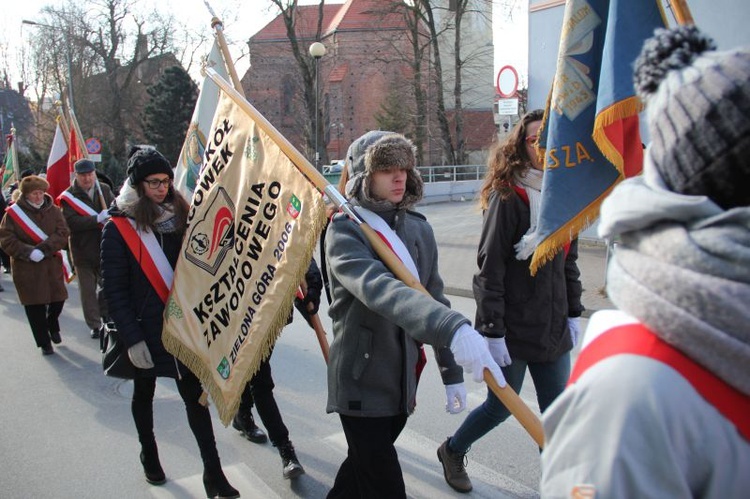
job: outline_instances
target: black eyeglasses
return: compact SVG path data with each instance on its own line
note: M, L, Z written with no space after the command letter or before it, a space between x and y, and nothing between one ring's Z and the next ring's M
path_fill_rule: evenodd
M172 179L166 178L161 180L155 179L148 179L143 181L148 185L148 187L152 189L157 189L161 186L165 187L169 187L172 183Z

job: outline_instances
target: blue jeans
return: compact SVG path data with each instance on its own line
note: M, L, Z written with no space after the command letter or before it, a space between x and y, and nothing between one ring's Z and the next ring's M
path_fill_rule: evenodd
M512 359L512 365L501 368L508 384L519 394L521 390L527 367L531 375L536 391L540 411L544 412L547 408L564 389L570 375L570 354L568 351L555 361L551 362L528 362L518 359ZM472 411L450 439L449 444L450 451L462 454L466 453L472 444L509 417L510 413L488 387L488 395L483 404Z

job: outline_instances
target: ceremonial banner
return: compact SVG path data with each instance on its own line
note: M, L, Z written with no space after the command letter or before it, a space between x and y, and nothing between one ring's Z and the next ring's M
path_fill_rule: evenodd
M633 91L633 65L645 40L653 35L654 28L666 26L660 3L656 0L568 0L565 9L556 73L539 140L539 146L545 153L545 170L539 219L536 231L523 237L517 248L519 260L532 256L531 267L532 274L598 217L600 204L618 182L641 171L643 158L638 116L642 106Z
M193 194L199 174L206 145L206 141L218 103L220 93L220 89L207 75L201 84L200 90L189 128L175 170L175 178L174 185L188 200L192 199ZM207 57L206 66L214 69L221 77L228 79L227 69L217 41L215 39L211 52Z
M11 184L17 180L16 153L15 137L13 132L6 136L7 142L7 146L4 163L4 169L2 179L2 190L7 189Z
M270 350L289 318L295 293L308 266L317 240L325 222L325 205L321 195L277 145L230 97L222 93L210 133L189 216L189 226L175 271L171 293L166 307L163 340L165 347L196 374L213 400L223 423L227 425L237 411L242 391Z
M48 192L56 201L62 192L66 190L70 185L70 176L69 165L68 148L62 130L58 121L46 169L47 173L46 178L50 186Z

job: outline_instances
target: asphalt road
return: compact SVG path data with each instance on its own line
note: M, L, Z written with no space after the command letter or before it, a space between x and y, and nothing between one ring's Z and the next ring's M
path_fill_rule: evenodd
M69 287L69 297L61 317L63 342L53 356L43 357L36 347L9 275L0 274L5 291L0 294L0 350L4 359L0 365L0 391L4 403L0 404L0 497L53 498L131 498L138 497L179 498L204 497L201 479L202 465L174 383L166 378L158 382L155 404L155 431L168 483L158 488L145 483L138 458L139 446L130 413L131 382L108 378L102 374L97 340L90 339L82 315L75 281ZM299 318L283 331L271 360L276 386L276 397L300 460L308 473L293 482L282 479L280 456L270 444L260 445L247 441L231 428L223 428L213 408L215 433L224 468L232 484L247 498L323 498L329 489L347 448L337 415L325 414L326 385L324 362L313 331ZM469 454L468 471L475 487L469 496L456 493L445 484L435 453L441 442L456 429L466 415L448 415L444 410L444 391L434 362L431 358L420 383L417 409L397 443L409 497L436 499L455 497L536 497L540 471L538 447L515 420L509 420L474 445ZM473 319L475 302L458 291L470 280L476 248L470 240L475 234L478 213L466 205L421 207L435 227L441 254L441 268L447 285L457 291L450 298L454 308ZM485 386L467 380L470 409L484 401ZM529 381L520 395L536 412L535 392ZM325 302L320 314L326 330L331 331Z

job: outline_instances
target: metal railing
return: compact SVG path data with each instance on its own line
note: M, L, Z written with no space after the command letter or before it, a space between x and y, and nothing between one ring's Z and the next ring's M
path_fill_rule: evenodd
M417 167L425 183L440 182L449 182L460 181L479 180L483 179L486 169L485 165L453 165L451 166L423 166Z

